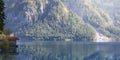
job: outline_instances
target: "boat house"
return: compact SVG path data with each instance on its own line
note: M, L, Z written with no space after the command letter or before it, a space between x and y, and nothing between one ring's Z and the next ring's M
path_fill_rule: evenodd
M18 45L16 43L17 40L19 40L19 38L15 36L8 36L0 35L0 55L3 54L5 54L6 52L5 53L6 49L4 46L5 44L5 40L9 41L7 42L9 46L7 49L7 52L8 54L13 55L19 54L17 53L17 49Z

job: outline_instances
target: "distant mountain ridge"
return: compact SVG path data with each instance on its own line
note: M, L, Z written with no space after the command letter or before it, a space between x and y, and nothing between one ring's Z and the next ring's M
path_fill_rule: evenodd
M7 17L6 22L6 26L4 27L11 29L16 35L21 36L31 37L35 38L49 36L60 36L64 38L68 38L73 37L81 41L95 41L98 39L98 35L101 34L104 36L105 36L111 40L109 41L114 41L119 40L119 35L120 37L119 31L120 33L119 24L120 23L115 24L116 21L119 22L119 18L117 18L113 15L110 14L114 14L113 9L112 11L111 7L105 7L107 6L106 4L104 9L104 7L100 5L102 0L98 1L94 0L73 0L70 1L66 0L22 0L18 1L14 0L10 1L8 0L4 0L4 1L6 5L6 10L5 10ZM109 12L106 8L111 9ZM95 5L96 1L98 5L95 6ZM112 20L116 18L118 20L114 21L116 20ZM108 2L110 1L108 0L107 0ZM116 15L119 16L119 14ZM118 13L117 11L116 13ZM113 2L114 4L114 1Z

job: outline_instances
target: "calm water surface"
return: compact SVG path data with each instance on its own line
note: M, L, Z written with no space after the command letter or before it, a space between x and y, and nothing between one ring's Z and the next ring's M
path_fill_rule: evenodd
M0 58L0 60L120 60L120 43L114 43L116 42L112 43L89 43L73 42L64 42L60 41L56 42L48 41L33 41L29 42L18 42L19 48L18 46L18 50L19 54L18 55L4 56L1 55Z

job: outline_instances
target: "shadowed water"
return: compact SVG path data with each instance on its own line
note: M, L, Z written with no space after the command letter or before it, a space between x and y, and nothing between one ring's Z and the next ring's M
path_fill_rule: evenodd
M66 42L60 41L56 42L50 41L33 41L29 42L18 42L18 46L19 44L18 50L19 54L18 55L14 55L4 56L6 55L2 56L2 54L0 58L2 60L120 60L120 43L89 43L73 42Z

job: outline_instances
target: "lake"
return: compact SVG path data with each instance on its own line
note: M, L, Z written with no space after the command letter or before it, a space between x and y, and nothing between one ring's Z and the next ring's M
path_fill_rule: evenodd
M29 42L18 42L18 46L19 46L17 50L19 54L15 55L7 56L3 55L5 56L1 55L0 58L0 60L120 60L120 43L115 42L111 43L99 43L91 42L87 43L89 42L85 43L79 42L78 41L74 42L72 40L72 42L56 41L33 41Z

